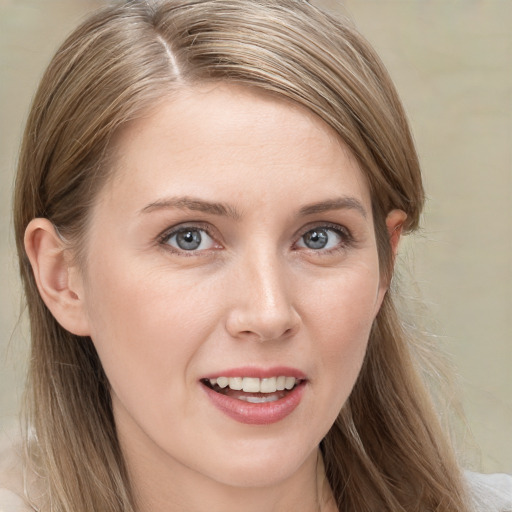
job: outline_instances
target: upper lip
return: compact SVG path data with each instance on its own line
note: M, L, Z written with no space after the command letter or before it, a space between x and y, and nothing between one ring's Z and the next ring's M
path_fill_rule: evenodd
M232 368L213 372L206 375L202 376L200 380L207 379L214 379L220 377L244 377L261 378L259 379L281 376L294 377L298 379L306 379L305 373L296 368L285 366L276 366L267 368L248 366L244 367Z

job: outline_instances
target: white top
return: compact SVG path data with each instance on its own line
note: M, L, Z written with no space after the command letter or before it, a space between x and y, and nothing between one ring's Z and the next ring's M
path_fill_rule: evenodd
M512 476L504 474L482 474L466 471L465 474L471 494L473 498L476 512L512 512Z
M512 512L512 476L501 474L486 475L467 471L465 474L470 492L474 502L475 512ZM21 496L23 495L19 444L14 443L2 444L0 451L0 512L31 512L32 510Z

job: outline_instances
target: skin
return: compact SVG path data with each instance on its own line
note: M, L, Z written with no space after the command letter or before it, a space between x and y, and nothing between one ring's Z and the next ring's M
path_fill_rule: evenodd
M48 220L35 218L27 229L26 246L42 296L60 324L76 334L91 336L112 387L113 408L119 435L140 511L292 511L335 510L317 447L350 394L362 364L372 324L389 284L380 277L369 190L359 166L343 143L326 124L299 106L247 89L224 84L181 91L121 132L117 144L118 160L113 178L103 188L94 206L86 240L87 268L75 268ZM287 418L269 425L250 425L237 422L212 406L199 379L225 370L245 366L268 368L281 364L301 370L308 377L300 404ZM197 251L183 251L169 233L179 225L202 235L203 243ZM404 212L394 210L386 218L392 248L395 253ZM329 249L312 249L306 245L304 234L315 228L325 229ZM197 210L199 202L222 203L225 211L209 208ZM322 203L323 208L305 208Z

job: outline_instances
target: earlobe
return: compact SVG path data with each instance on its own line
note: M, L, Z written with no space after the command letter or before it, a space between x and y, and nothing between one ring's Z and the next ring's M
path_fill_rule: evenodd
M88 323L84 305L84 300L81 280L77 275L77 269L71 265L68 249L53 225L48 219L36 218L31 221L26 228L24 241L27 255L30 261L35 280L42 299L60 325L72 333L81 336L89 335Z

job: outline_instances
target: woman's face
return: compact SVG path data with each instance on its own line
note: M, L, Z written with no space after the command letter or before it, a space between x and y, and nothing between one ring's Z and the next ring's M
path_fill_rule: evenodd
M217 85L181 92L126 129L120 136L113 179L104 187L94 207L87 239L87 260L81 292L88 329L111 385L114 414L122 445L128 460L138 460L141 465L179 468L181 472L236 485L264 485L290 478L315 457L318 444L331 426L354 386L363 360L370 330L386 289L381 281L368 186L355 159L327 125L301 108L268 95L229 85Z

